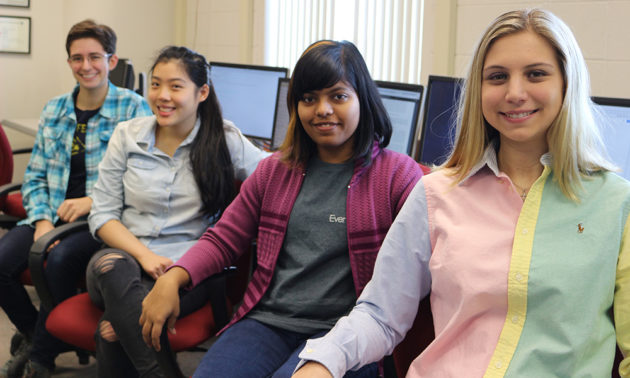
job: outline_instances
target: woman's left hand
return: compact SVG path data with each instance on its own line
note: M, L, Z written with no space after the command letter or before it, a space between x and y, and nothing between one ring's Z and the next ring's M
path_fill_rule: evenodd
M142 328L142 335L146 344L158 351L160 350L160 337L164 324L167 323L168 330L172 333L175 333L174 325L179 313L179 289L184 286L190 281L190 277L185 269L179 267L175 267L157 280L153 288L144 299L142 303L142 312L139 323Z

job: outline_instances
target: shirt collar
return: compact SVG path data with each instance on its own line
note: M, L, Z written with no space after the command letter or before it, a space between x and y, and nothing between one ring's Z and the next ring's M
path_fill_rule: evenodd
M473 166L469 172L459 184L462 184L478 172L485 166L486 166L493 172L495 176L499 176L500 172L498 166L497 155L498 139L494 139L494 140L490 142L486 148L482 157L477 164ZM553 160L550 152L547 152L540 157L540 161L542 165L546 167L551 166Z
M118 96L117 93L117 87L110 82L108 82L108 91L105 99L99 110L98 114L105 118L114 118L119 110L117 107L111 105L110 103L115 103ZM75 106L76 98L80 89L79 84L76 84L70 96L68 105L64 108L61 115L70 117L76 121L75 112Z
M155 116L153 116L153 121L146 126L143 131L138 134L137 143L148 147L148 150L152 149L155 143L155 133L157 126L157 121L155 120ZM186 138L182 142L178 148L186 146L192 143L199 130L200 126L200 119L198 117L192 130Z

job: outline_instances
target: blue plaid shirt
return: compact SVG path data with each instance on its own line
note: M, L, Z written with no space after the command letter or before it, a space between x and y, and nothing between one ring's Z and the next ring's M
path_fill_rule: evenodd
M65 199L70 170L70 162L73 138L77 124L74 106L74 95L80 90L77 85L72 92L54 98L46 104L40 118L38 130L29 164L26 170L22 187L23 204L27 213L27 218L18 224L32 224L36 221L46 219L55 224L59 219L56 213L58 208ZM109 89L105 100L98 113L89 119L85 141L86 195L90 196L98 174L98 165L104 154L111 135L116 125L120 122L140 116L152 115L151 110L143 98L130 90L119 88L109 82Z

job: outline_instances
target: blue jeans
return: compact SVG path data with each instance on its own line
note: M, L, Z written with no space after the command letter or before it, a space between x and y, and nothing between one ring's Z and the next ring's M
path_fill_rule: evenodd
M42 310L38 313L32 304L28 295L19 279L19 275L27 268L29 251L33 243L34 229L26 224L12 229L0 239L0 305L20 332L33 336L33 347L29 358L49 368L54 368L54 360L59 353L68 349L68 346L48 333L45 328L48 312ZM58 303L77 293L77 284L84 277L87 264L92 254L99 248L100 244L86 230L68 235L48 253L46 268L44 272L49 287L54 300Z
M257 378L271 377L276 378L290 377L300 360L298 356L308 339L323 336L326 332L313 335L282 330L278 328L265 325L255 320L246 318L239 321L226 330L217 340L203 358L193 376L201 378L206 377ZM359 378L376 377L378 373L378 363L372 363L356 371L350 371L346 373L345 377Z

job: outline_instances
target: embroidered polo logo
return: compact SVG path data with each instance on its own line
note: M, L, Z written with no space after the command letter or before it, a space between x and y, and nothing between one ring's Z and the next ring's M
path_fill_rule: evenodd
M577 227L578 233L583 233L584 229L583 225L582 223L578 223Z

